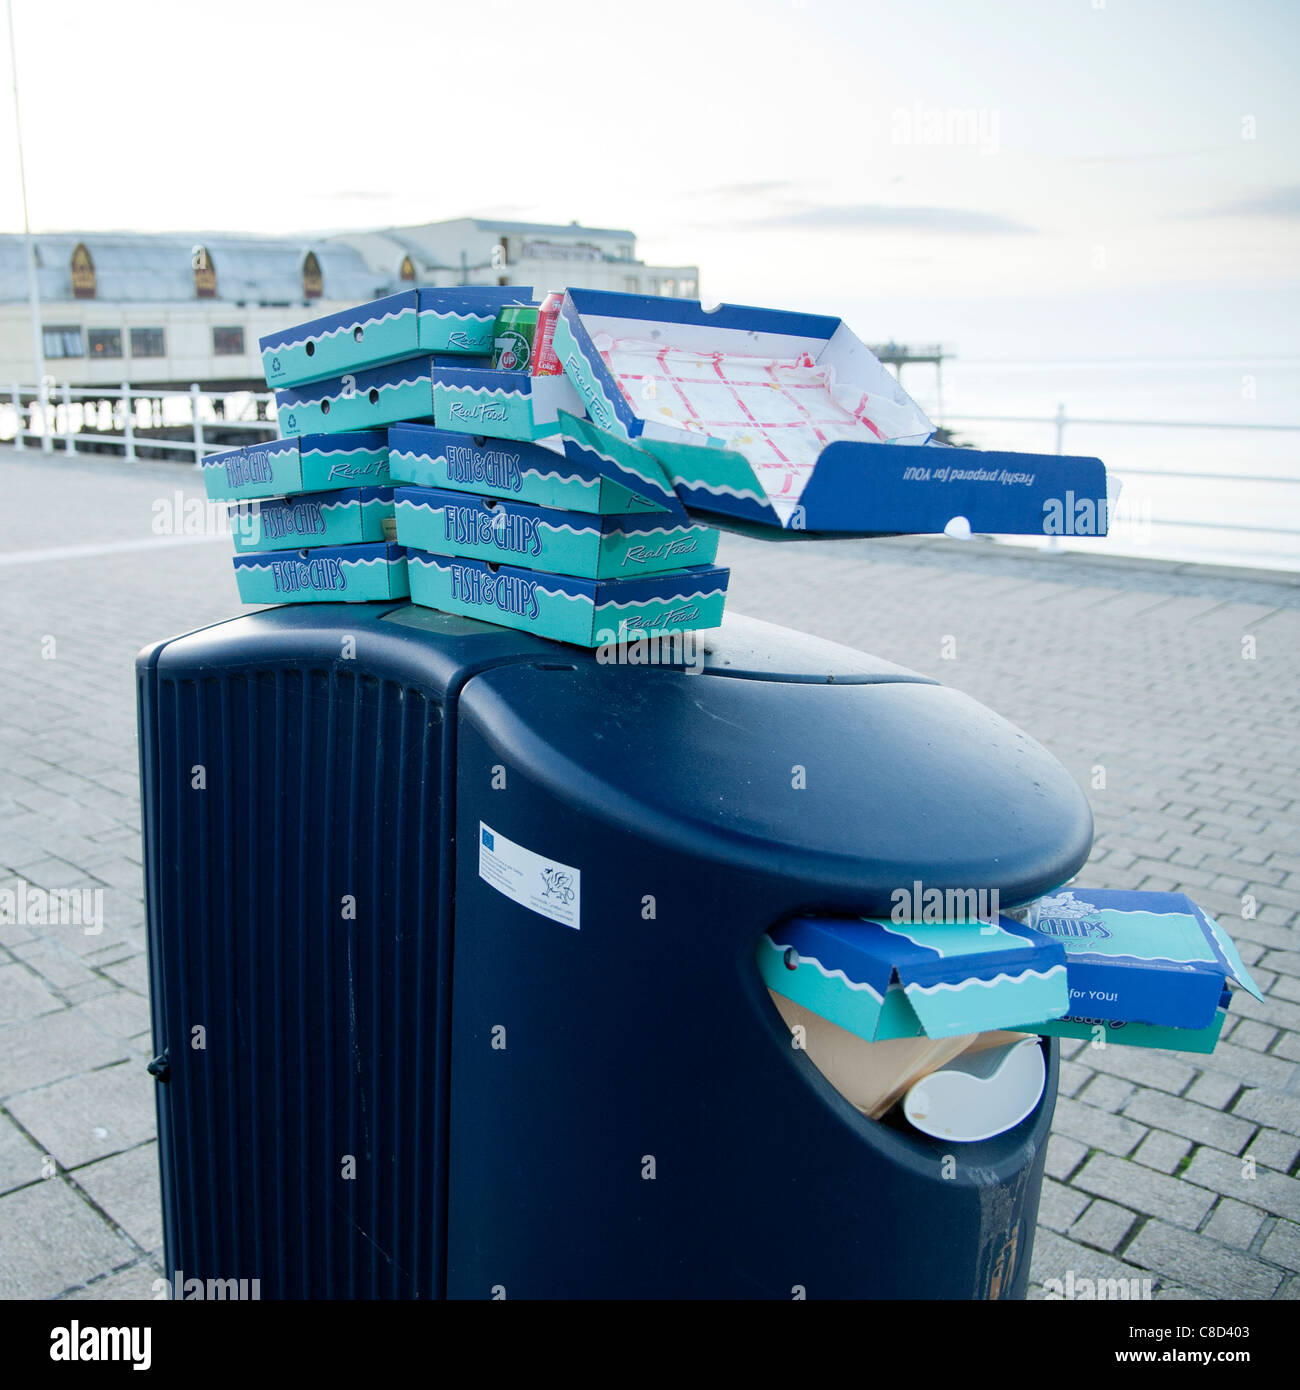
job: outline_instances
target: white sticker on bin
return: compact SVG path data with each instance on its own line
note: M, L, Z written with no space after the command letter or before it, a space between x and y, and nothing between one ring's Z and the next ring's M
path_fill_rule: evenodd
M579 870L534 853L480 822L479 845L479 876L491 886L520 905L573 929L580 930L581 876Z

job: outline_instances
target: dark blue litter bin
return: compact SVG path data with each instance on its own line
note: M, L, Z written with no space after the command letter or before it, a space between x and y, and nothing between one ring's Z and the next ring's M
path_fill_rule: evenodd
M150 957L168 1275L258 1280L261 1297L1009 1297L1024 1293L1055 1089L1055 1043L1040 1106L1010 1133L956 1147L859 1114L792 1043L754 962L760 933L793 914L888 915L898 885L994 890L1010 905L1055 888L1086 860L1093 828L1085 797L1045 750L975 701L885 661L739 617L711 636L704 670L602 664L593 653L417 607L308 605L267 610L155 646L139 658L139 686Z

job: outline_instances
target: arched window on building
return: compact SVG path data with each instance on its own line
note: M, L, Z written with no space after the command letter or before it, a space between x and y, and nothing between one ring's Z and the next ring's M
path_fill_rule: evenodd
M417 280L416 270L413 261L409 255L405 255L402 259L399 271L399 275L400 281L407 283L413 283Z
M302 279L303 295L305 299L317 299L323 296L323 279L321 269L317 258L314 252L308 251L304 259L302 267Z
M215 266L206 247L197 244L192 250L192 265L196 298L204 299L215 298L217 294L217 286Z
M71 281L74 298L81 299L95 299L97 292L96 273L92 257L84 243L78 243L72 253L70 269Z

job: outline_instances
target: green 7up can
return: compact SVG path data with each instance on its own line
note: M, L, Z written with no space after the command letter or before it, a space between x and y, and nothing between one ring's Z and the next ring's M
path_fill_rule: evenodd
M528 372L533 353L538 321L538 308L510 306L501 308L496 319L493 336L492 369L501 371Z

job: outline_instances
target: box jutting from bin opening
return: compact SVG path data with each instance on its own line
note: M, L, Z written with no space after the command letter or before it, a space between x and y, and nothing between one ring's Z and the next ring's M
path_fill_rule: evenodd
M1013 1019L1059 1016L1067 1011L1066 955L1059 943L1036 936L1009 918L1002 916L996 922L898 923L866 919L799 918L773 928L759 940L758 963L767 986L868 1041L924 1035L936 1039L1004 1027Z
M1227 933L1182 894L1076 889L1048 895L1031 906L1028 921L922 923L873 920L799 918L770 929L758 942L758 967L769 988L867 1041L921 1035L937 1038L990 1029L1092 1038L1098 1034L1121 1044L1211 1052L1222 1028L1233 985L1262 998Z
M1262 1001L1263 997L1227 933L1192 900L1183 894L1074 888L1041 898L1031 909L1028 926L1043 940L1059 941L1066 953L1070 999L1066 1017L1030 1025L1037 1031L1092 1038L1098 1034L1120 1044L1213 1052L1234 985Z

